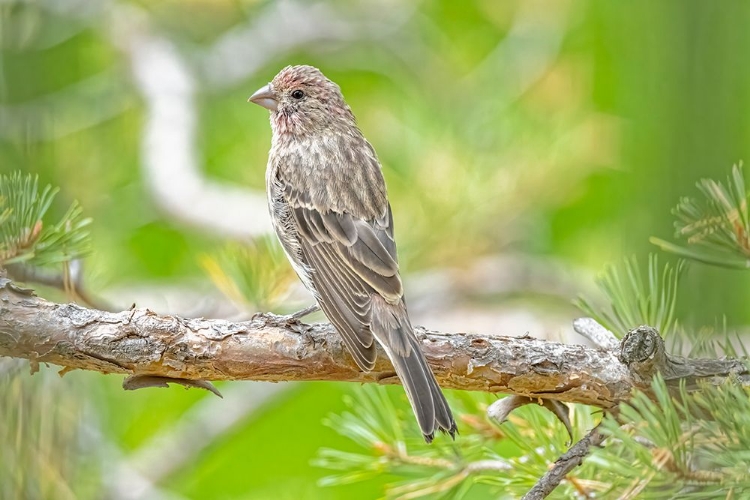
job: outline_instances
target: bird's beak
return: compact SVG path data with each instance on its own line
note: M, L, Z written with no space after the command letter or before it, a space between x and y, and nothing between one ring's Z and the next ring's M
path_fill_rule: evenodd
M278 103L270 84L268 84L258 90L249 97L248 102L252 102L265 108L272 112L277 111Z

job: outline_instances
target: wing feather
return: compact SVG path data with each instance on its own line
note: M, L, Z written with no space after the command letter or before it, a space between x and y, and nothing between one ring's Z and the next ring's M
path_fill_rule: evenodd
M357 239L357 230L350 214L346 213L342 214L333 212L329 212L322 215L323 222L334 238L342 244L349 246L353 245Z
M389 212L370 221L354 219L349 213L322 212L303 201L305 197L296 193L287 185L285 190L299 236L302 253L306 265L312 270L311 281L322 299L321 306L326 314L342 335L348 347L362 369L372 369L375 357L371 327L372 294L379 294L389 303L399 303L403 295L403 287L399 274L394 245L389 244L393 239Z
M371 222L359 220L354 223L358 238L349 248L350 254L366 266L384 277L390 277L398 274L398 264L382 243L375 231L383 231L375 228Z
M319 303L323 311L342 336L345 344L357 363L362 369L369 370L373 367L376 355L373 337L366 325L362 320L364 308L352 303L350 296L342 294L345 289L342 282L330 274L330 270L321 256L316 252L311 252L309 247L303 246L303 253L309 260L311 267L316 268L313 278L316 288L322 299ZM369 311L365 314L369 316Z

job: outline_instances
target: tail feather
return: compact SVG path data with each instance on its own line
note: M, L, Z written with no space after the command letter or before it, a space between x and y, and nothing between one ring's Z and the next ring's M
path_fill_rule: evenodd
M402 303L396 306L373 299L373 313L371 325L372 333L384 348L395 369L398 376L402 383L426 442L431 442L436 431L446 432L455 437L457 427L447 402L425 358Z
M387 351L397 373L404 386L406 393L425 439L429 444L432 440L436 431L448 432L454 438L457 428L452 413L444 396L413 334L409 331L412 347L407 355Z
M457 431L457 427L449 406L434 376L430 369L428 376L431 385L433 400L436 407L435 411L436 421L438 425L438 429L449 434L454 438Z

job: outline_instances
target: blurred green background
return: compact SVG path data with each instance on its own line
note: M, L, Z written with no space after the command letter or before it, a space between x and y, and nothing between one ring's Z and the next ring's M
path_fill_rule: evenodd
M136 2L0 1L0 172L25 171L61 189L54 208L60 213L76 198L92 218L93 252L83 264L86 289L120 310L136 304L163 312L234 317L266 306L288 311L310 300L297 291L291 300L237 302L221 288L207 266L231 242L247 243L253 235L249 227L262 227L266 211L237 212L261 199L270 133L266 111L245 103L248 96L287 64L312 63L340 85L363 131L380 155L395 215L396 234L410 301L420 302L420 278L441 275L455 292L438 305L416 307L417 323L436 328L557 337L577 312L568 304L594 273L623 256L653 252L648 236L672 237L672 207L703 177L724 178L732 164L747 158L750 145L750 3L743 1L567 1L267 2L208 0ZM388 477L344 487L320 488L315 481L328 473L309 464L321 446L348 449L354 446L322 423L327 414L344 410L343 395L358 390L345 384L309 383L302 385L222 384L227 400L180 389L123 392L118 377L75 372L58 381L53 368L42 368L43 375L16 377L1 389L3 407L24 410L26 417L0 422L3 448L23 430L47 447L23 463L35 463L57 489L37 492L39 498L378 498ZM680 307L696 324L711 324L725 313L731 326L750 321L747 275L696 266L687 275ZM507 288L461 283L462 270L479 268L493 256L521 256L530 267L551 262L569 271L563 287L554 292L518 279ZM78 460L64 455L44 427L66 429L83 419L92 424L78 440L87 452ZM445 317L452 311L481 311L482 321ZM202 208L200 202L210 189L222 203ZM222 430L206 429L210 422L224 422Z

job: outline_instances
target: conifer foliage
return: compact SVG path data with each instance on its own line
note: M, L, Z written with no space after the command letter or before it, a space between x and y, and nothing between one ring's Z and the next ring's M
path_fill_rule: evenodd
M722 385L705 385L689 391L682 382L677 389L657 375L648 391L635 392L631 400L606 413L579 404L569 408L574 440L578 440L598 423L605 438L601 446L592 448L588 457L551 493L550 498L685 499L747 498L750 494L750 391L737 380L730 378ZM430 449L411 449L416 437L403 436L398 429L409 426L402 404L392 402L385 388L357 389L352 412L330 417L331 426L363 449L358 453L321 449L317 464L335 471L323 484L342 484L385 473L400 477L388 492L389 498L472 498L488 494L501 498L519 498L529 491L570 444L563 425L541 406L527 405L514 413L502 426L483 416L494 396L453 393L452 404L462 410L461 438L454 442L437 439ZM601 297L580 297L576 302L580 309L620 338L631 329L646 324L657 328L675 354L747 357L742 336L722 328L685 326L677 315L679 286L690 261L737 269L750 268L750 226L747 205L747 194L741 166L735 166L725 183L705 178L698 183L702 199L682 198L674 210L676 237L687 241L685 246L652 237L653 244L682 258L675 264L660 264L657 255L650 255L645 272L635 257L607 269L598 280ZM400 411L369 411L396 406Z
M48 185L40 190L38 178L33 176L16 172L10 175L0 175L0 267L20 263L43 266L65 263L85 255L90 251L90 241L88 229L91 219L82 217L83 210L77 202L73 202L58 222L51 223L44 218L59 190Z

